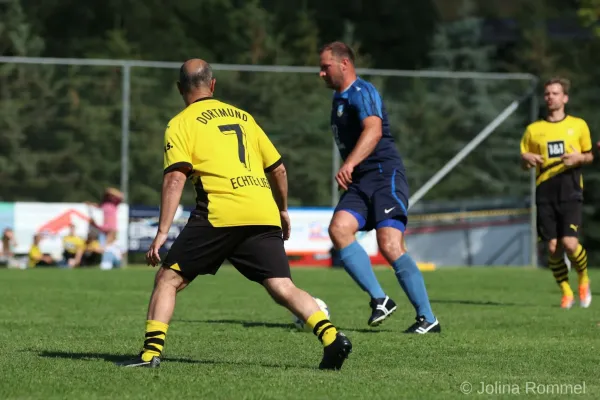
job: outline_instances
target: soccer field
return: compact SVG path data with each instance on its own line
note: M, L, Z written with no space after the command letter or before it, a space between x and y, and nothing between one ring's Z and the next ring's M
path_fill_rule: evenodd
M453 268L424 273L433 308L442 325L442 335L421 336L400 334L414 319L414 312L389 269L376 269L386 291L399 303L398 311L379 328L368 328L369 300L342 270L293 269L295 282L328 304L333 322L352 339L354 350L341 372L316 370L323 349L313 334L294 331L288 312L273 303L260 286L247 281L232 268L224 266L216 277L200 277L180 295L167 337L162 366L157 369L129 369L114 367L113 362L139 352L143 338L146 308L154 273L149 267L111 271L89 270L0 270L0 377L0 399L59 398L63 399L106 398L323 399L435 399L466 398L461 390L472 389L471 397L481 397L482 381L487 394L497 397L539 397L540 391L553 392L555 398L600 398L598 371L600 359L600 305L592 303L591 309L560 310L560 294L549 271L509 268Z

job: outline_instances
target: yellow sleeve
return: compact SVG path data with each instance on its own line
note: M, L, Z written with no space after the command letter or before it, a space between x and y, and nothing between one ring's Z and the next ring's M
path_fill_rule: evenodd
M521 154L531 152L530 142L531 138L531 132L529 128L530 127L528 127L523 135L522 140L521 138L520 148Z
M261 155L263 167L266 172L270 172L280 165L282 164L282 158L277 150L260 126L255 122L255 131L258 139L258 143Z
M591 135L590 132L589 128L586 122L582 120L582 124L580 136L580 140L581 152L588 152L592 151Z
M187 166L191 168L193 167L189 143L187 133L182 123L177 119L172 119L169 123L165 131L164 140L164 172L165 174L180 167Z
M29 255L28 255L30 260L33 261L37 261L41 259L42 255L40 250L38 246L32 246L30 249Z

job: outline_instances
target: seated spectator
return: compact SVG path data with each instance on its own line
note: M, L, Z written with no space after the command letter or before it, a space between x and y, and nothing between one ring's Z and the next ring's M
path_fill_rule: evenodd
M102 255L102 260L100 266L104 270L121 267L122 260L123 256L123 252L120 248L116 240L116 232L112 231L107 234L107 242L104 247L104 251Z
M33 236L33 243L30 249L29 254L29 260L28 267L32 268L35 267L53 266L57 265L56 261L48 254L44 254L40 249L39 244L41 240L41 235L38 233Z
M102 257L103 250L98 239L98 234L94 232L90 232L88 235L82 257L81 258L80 266L94 266L99 265Z
M1 240L0 255L0 265L8 265L14 256L14 249L16 246L16 241L14 237L14 231L8 227L4 229Z
M63 259L61 264L70 268L76 267L80 265L83 254L86 248L86 244L84 240L80 237L76 235L75 229L75 225L71 224L69 227L70 229L69 234L63 238Z

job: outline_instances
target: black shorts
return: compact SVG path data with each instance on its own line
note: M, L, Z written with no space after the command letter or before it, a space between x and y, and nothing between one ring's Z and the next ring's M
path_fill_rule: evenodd
M559 239L563 237L578 237L579 232L582 220L582 201L570 201L566 202L556 202L537 204L537 225L538 235L541 240L546 242L552 239Z
M186 225L172 245L162 265L177 272L189 281L195 279L197 275L215 274L225 260L229 260L233 266L249 280L260 283L269 278L291 278L289 262L285 251L281 228L273 226L248 226L226 227L194 226Z

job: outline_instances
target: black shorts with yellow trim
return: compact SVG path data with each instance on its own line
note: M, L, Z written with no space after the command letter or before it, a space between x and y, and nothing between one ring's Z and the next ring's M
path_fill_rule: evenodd
M225 227L199 226L187 224L184 228L171 247L161 267L172 269L189 281L193 280L199 275L215 275L226 259L243 275L249 280L261 283L266 279L273 278L291 278L289 262L285 251L282 232L281 228L273 226L247 226Z
M538 235L541 240L545 242L554 239L559 239L565 237L578 237L582 221L582 211L583 205L582 201L576 200L571 201L551 202L537 204L537 225Z

